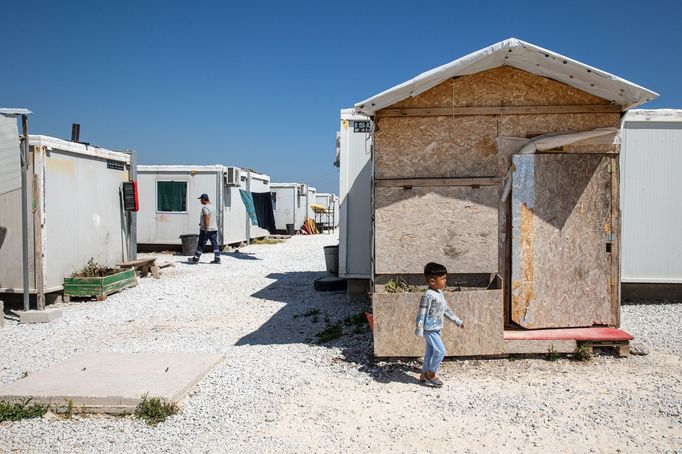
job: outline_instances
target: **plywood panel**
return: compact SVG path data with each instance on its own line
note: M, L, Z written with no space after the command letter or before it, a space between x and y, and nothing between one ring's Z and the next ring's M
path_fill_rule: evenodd
M620 113L580 113L578 114L549 114L539 115L535 114L523 115L504 115L500 116L500 136L523 137L532 136L555 132L574 132L591 130L597 128L611 127L620 128Z
M611 271L611 257L605 245L611 230L611 177L608 164L611 158L597 155L535 155L531 156L515 156L512 195L513 236L512 241L512 320L525 328L577 327L598 324L610 325L615 323L611 311L610 279Z
M458 328L447 320L441 334L448 356L496 355L504 353L503 329L502 290L480 290L478 291L451 292L445 293L448 304L453 311L466 324L464 329ZM413 293L384 293L372 295L374 319L374 348L375 356L384 357L419 357L424 355L424 339L415 335L415 326L421 294Z
M497 119L492 116L466 116L450 117L431 117L384 118L379 121L375 139L375 178L428 177L459 177L494 176L498 174L497 167L495 139L497 135Z
M391 187L375 187L375 258L377 274L399 274L422 273L424 265L431 261L442 263L453 273L495 273L498 266L498 187L490 186L477 188L452 186L448 187L416 187L408 190Z
M503 66L470 75L447 80L427 91L412 98L406 99L389 107L394 108L440 107L505 106L573 105L584 104L608 104L608 101L559 82L508 66Z

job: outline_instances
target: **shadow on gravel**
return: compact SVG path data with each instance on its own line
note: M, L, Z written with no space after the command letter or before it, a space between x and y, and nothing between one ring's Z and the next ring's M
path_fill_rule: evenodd
M340 349L339 355L331 360L341 368L353 369L366 374L375 381L381 383L398 382L416 384L421 365L417 361L409 359L391 360L375 358L373 354L373 342L364 314L369 304L366 298L349 296L344 292L317 292L313 286L315 279L327 275L327 272L290 272L286 273L272 273L266 277L276 281L250 296L257 298L286 304L257 330L237 340L236 346L255 345L309 344L323 347Z
M262 260L255 255L255 253L232 252L223 252L222 251L221 256L230 257L241 260Z

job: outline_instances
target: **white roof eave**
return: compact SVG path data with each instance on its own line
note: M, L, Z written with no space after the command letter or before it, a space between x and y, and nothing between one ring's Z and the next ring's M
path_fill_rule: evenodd
M372 115L377 111L390 106L405 99L419 95L452 77L467 75L507 65L544 77L556 80L619 105L626 110L656 98L658 94L645 88L623 79L546 49L514 38L510 38L423 73L414 78L358 103L354 107L356 112L367 115Z

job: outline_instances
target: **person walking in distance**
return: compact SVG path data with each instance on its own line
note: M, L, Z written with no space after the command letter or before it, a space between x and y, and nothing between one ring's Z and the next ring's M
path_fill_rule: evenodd
M207 241L210 241L213 248L214 256L214 260L209 263L220 264L220 251L217 239L217 223L216 216L217 212L215 207L210 202L208 195L204 193L199 198L202 205L200 220L200 230L198 246L194 256L188 260L192 263L198 263Z

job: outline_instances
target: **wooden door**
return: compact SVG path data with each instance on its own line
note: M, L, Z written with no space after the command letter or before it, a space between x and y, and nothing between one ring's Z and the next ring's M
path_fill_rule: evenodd
M612 179L610 162L614 158L596 154L538 154L515 156L512 193L512 263L511 302L512 321L527 329L610 325L618 324L612 313L612 244Z

